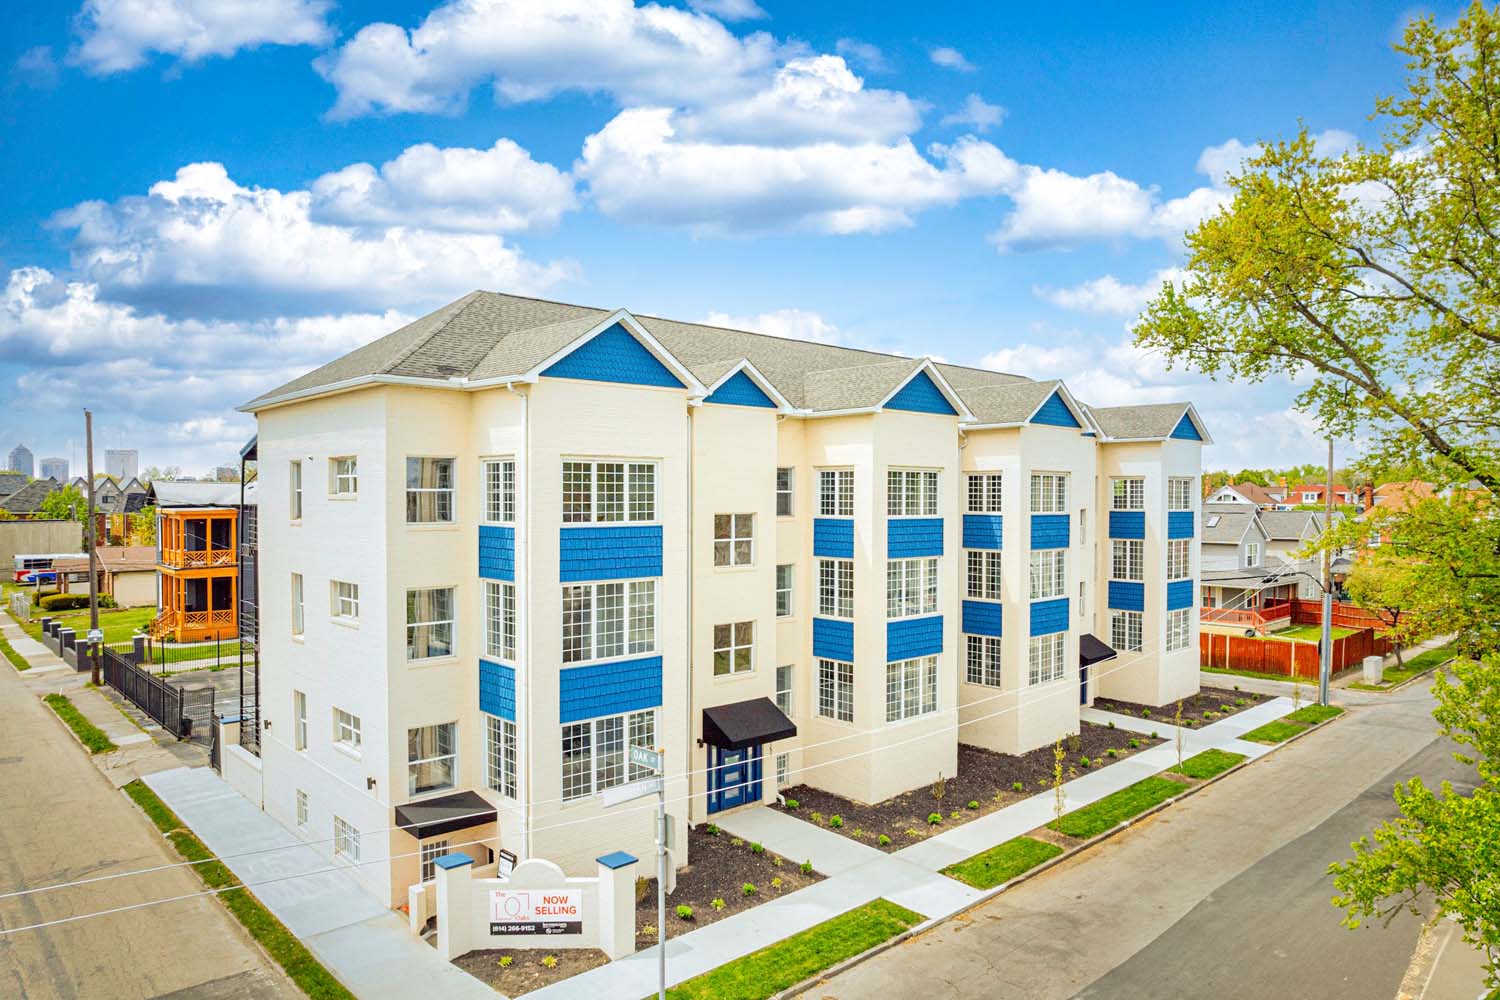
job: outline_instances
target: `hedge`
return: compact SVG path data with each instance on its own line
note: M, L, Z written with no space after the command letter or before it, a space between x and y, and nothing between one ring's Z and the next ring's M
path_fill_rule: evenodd
M69 594L55 594L41 599L38 605L42 611L64 611L89 607L89 596L85 594Z

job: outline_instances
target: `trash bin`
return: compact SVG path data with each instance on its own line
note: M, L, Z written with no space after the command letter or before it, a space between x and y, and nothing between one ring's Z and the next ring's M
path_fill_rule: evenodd
M1371 655L1363 658L1363 683L1370 685L1377 685L1382 683L1384 658L1379 655Z

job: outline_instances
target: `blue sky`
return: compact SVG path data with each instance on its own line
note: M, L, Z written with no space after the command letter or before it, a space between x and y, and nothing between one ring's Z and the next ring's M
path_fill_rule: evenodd
M739 0L636 6L622 0L398 4L296 0L93 0L12 9L0 47L0 395L0 444L81 459L81 407L95 408L98 447L139 447L143 462L200 471L229 461L254 424L232 406L478 286L1064 378L1080 397L1099 404L1193 398L1218 440L1205 457L1213 467L1302 462L1318 456L1314 429L1290 410L1290 385L1219 387L1130 348L1127 327L1140 304L1182 258L1181 233L1223 199L1223 177L1256 142L1291 135L1300 121L1334 148L1370 138L1373 99L1401 84L1402 59L1390 48L1414 7L1372 2L1117 5L828 5Z

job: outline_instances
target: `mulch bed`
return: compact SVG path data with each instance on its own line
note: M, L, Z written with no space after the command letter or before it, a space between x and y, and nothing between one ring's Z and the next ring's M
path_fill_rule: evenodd
M1248 708L1272 696L1252 692L1203 686L1197 694L1162 706L1153 706L1105 698L1096 698L1093 707L1105 711L1159 721L1168 725L1173 725L1179 705L1182 712L1184 727L1197 728ZM1213 717L1204 713L1217 713Z
M722 831L710 833L708 823L689 830L689 864L677 871L675 890L666 897L668 940L824 879L817 871L804 874L800 868L803 859L786 859L770 851L754 852L751 844ZM658 935L643 930L658 925L655 877L637 880L636 937L637 950L655 946ZM682 904L692 908L692 918L678 917L675 909ZM756 887L754 894L746 895L743 887L748 883ZM711 905L716 898L725 903L721 909ZM649 867L654 870L655 859L651 857Z
M805 784L785 789L784 800L798 803L794 811L780 805L775 807L809 822L890 853L1053 787L1054 773L1054 746L1045 746L1021 755L1002 754L966 744L958 745L958 775L873 804L861 804ZM1065 781L1088 770L1100 769L1164 741L1147 736L1084 722L1080 734L1063 739ZM930 824L928 816L935 812L943 816L940 824Z
M504 994L512 997L524 994L606 964L608 960L604 952L597 949L540 949L491 949L471 951L453 960L454 964ZM549 956L556 960L555 966L549 969L542 961ZM512 959L508 967L501 967L500 960L505 957Z

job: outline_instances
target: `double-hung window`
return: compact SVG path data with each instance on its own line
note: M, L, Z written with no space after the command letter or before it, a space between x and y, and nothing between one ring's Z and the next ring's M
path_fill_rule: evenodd
M1111 646L1118 651L1140 651L1142 647L1142 631L1143 613L1135 611L1111 610Z
M333 849L335 857L346 860L357 862L360 858L360 835L358 829L341 817L335 815L333 819L334 839Z
M493 524L514 524L516 512L516 465L513 459L506 458L502 459L485 459L482 464L484 489L484 521Z
M353 583L334 580L331 584L331 613L334 618L352 621L359 619L359 585Z
M844 469L818 469L818 512L821 517L852 517L854 512L854 475L852 470Z
M564 800L574 800L634 780L650 776L648 771L627 763L627 731L629 745L651 747L655 745L656 709L642 711L562 725L562 787Z
M454 588L428 588L406 590L406 639L408 660L420 660L452 655L454 651Z
M293 691L293 746L295 750L302 751L306 750L308 746L308 718L307 697L305 693L300 691Z
M849 663L821 658L818 662L818 716L846 722L853 722L853 666Z
M938 559L934 557L889 560L887 566L888 617L894 619L936 613L938 600Z
M512 663L516 656L517 626L517 610L514 584L494 581L485 581L486 621L485 654L490 657Z
M1059 633L1030 637L1029 645L1028 685L1037 685L1062 679L1065 671L1064 662L1064 650L1066 633Z
M1194 492L1193 487L1194 479L1174 477L1168 479L1168 510L1182 511L1192 509Z
M784 618L791 617L794 612L793 602L794 564L778 564L776 568L775 591L775 598L776 614L778 618Z
M1260 565L1260 544L1258 541L1246 542L1244 550L1245 567L1250 568Z
M818 612L819 616L849 619L853 618L853 560L819 559L819 597Z
M996 687L1002 686L1001 675L1001 656L1002 640L998 637L966 635L966 679L968 683Z
M1111 478L1111 494L1110 509L1122 511L1139 511L1145 508L1145 482L1143 478L1131 477L1129 478Z
M1002 509L1002 492L1003 478L1001 473L977 473L966 476L966 510L970 513L1000 513Z
M294 637L303 635L305 630L305 614L304 583L302 573L291 573L291 633Z
M793 716L794 700L794 667L790 665L784 665L776 667L776 679L775 702L778 708L789 718Z
M408 457L406 462L405 490L407 523L452 523L455 518L454 489L454 472L455 462L453 458Z
M350 456L330 458L329 463L329 494L338 497L352 497L358 493L357 458Z
M714 514L714 563L715 567L745 566L752 565L754 558L754 514Z
M1167 615L1167 630L1165 648L1167 652L1178 651L1189 647L1191 636L1191 607L1178 610L1169 611Z
M309 799L306 791L298 788L295 793L295 814L297 828L306 830L309 820Z
M648 462L567 460L562 463L563 523L597 523L648 522L656 520L656 464Z
M1067 513L1067 475L1060 473L1033 473L1030 478L1030 512L1035 513Z
M936 712L938 705L938 663L936 655L887 663L886 674L886 722L894 722L909 719Z
M996 601L1002 600L1002 553L997 551L981 550L966 550L967 570L966 577L967 581L966 594L969 598Z
M1144 579L1144 541L1137 539L1113 539L1112 543L1111 578L1124 581L1139 581Z
M1059 549L1035 550L1030 553L1030 600L1036 600L1066 597L1066 560L1067 550Z
M509 720L486 714L486 783L488 787L511 799L517 798L517 772L518 748L516 724Z
M1170 539L1167 544L1167 580L1187 579L1190 575L1190 539Z
M334 742L349 750L358 752L362 746L361 723L360 718L346 711L335 707L333 711L334 719Z
M731 674L747 672L753 669L755 621L751 620L725 624L718 624L713 627L713 672L715 676L726 676Z
M568 663L655 651L656 625L656 582L652 580L567 585L562 588L562 630L563 662Z
M289 499L290 519L294 521L302 520L303 514L303 501L302 462L298 460L290 461L289 472Z
M938 473L934 470L906 470L890 469L888 473L888 516L897 517L936 516L938 507Z
M794 469L790 467L777 467L776 472L776 513L778 517L791 517L794 513Z
M456 723L450 722L441 724L408 729L408 794L415 796L456 787L458 775Z

